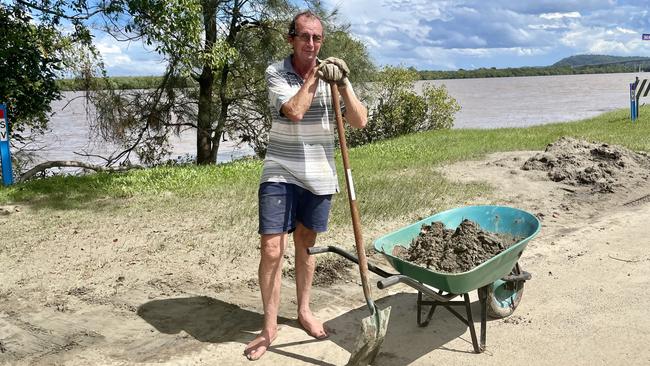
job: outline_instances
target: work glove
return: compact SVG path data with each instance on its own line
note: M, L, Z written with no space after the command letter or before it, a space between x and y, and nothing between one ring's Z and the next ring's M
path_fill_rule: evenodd
M317 73L320 78L327 82L336 82L339 87L347 87L347 77L349 73L349 69L345 62L341 59L333 57L329 57L320 63Z

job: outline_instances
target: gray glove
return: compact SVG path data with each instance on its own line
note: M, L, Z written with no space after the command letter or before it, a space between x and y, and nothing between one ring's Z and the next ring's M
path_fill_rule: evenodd
M329 57L323 61L327 63L333 64L339 67L344 74L344 77L347 77L350 71L345 61L339 58L333 57Z
M341 59L333 57L330 57L325 60L319 65L317 73L320 78L327 82L336 82L339 87L347 87L347 76L349 73L349 69L344 61Z

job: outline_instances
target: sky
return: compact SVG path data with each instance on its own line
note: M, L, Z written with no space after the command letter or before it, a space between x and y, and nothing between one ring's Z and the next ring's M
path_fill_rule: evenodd
M452 70L496 67L497 68L550 65L568 56L580 54L601 54L621 56L650 56L650 41L642 41L642 33L650 33L650 2L646 0L473 0L461 1L393 0L323 0L328 9L336 5L340 10L340 20L350 24L350 34L365 44L373 61L379 66L387 65L413 67L419 70ZM103 56L110 75L156 75L163 73L164 65L153 52L147 50L138 43L118 43L107 36L97 36L96 41Z

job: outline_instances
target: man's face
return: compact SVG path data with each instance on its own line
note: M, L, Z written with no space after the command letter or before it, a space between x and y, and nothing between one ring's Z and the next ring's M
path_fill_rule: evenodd
M321 23L318 19L302 16L296 20L296 34L293 36L289 36L289 42L292 46L294 51L294 57L303 62L314 62L321 48L323 37L323 31Z

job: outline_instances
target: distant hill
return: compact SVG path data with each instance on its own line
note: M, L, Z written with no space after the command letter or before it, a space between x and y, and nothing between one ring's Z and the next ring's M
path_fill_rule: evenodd
M427 70L417 71L421 80L473 78L507 77L561 75L612 73L629 73L650 70L650 57L633 56L629 57L602 55L574 55L563 59L550 66L507 68L501 69L493 68L481 68L470 70L461 69L454 71L435 71Z
M624 64L629 63L650 62L650 57L629 56L625 57L621 56L597 55L583 54L585 55L576 55L564 58L550 66L553 67L561 67L565 66L574 67L588 66L603 65Z

